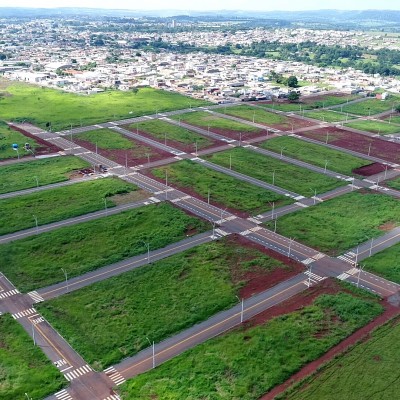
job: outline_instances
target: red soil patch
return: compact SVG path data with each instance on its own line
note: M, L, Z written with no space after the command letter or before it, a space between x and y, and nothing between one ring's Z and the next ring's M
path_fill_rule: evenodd
M370 154L372 156L383 159L390 162L399 163L400 161L400 144L395 143L373 137L347 131L346 130L334 127L327 127L309 131L299 132L299 135L323 142L325 143L328 134L328 143L332 144L336 146L352 150L367 155L369 150L369 146L371 145Z
M38 146L40 147L36 147L34 151L35 156L40 155L52 154L57 153L62 150L62 149L53 144L46 141L22 129L11 124L9 124L9 127L14 130L33 140L40 145ZM29 151L28 155L32 154Z
M364 176L369 176L377 174L385 171L386 167L388 170L392 169L392 168L380 163L371 163L373 164L366 165L359 168L353 170L352 172L359 175Z
M134 149L97 149L97 153L121 165L125 166L126 160L126 156L128 153L127 163L129 167L147 163L148 161L147 154L149 154L150 163L152 162L171 157L170 153L146 145L127 137L134 145ZM80 139L76 136L74 136L74 143L75 143L93 152L96 152L96 145L90 142Z

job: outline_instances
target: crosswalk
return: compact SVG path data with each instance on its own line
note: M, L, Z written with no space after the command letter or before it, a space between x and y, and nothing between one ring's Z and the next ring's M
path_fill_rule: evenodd
M216 238L224 237L228 235L229 235L229 233L222 230L223 229L218 228L214 230L214 234L213 236L214 240Z
M126 381L124 377L112 366L104 370L104 373L117 385L119 385L125 382Z
M74 370L66 373L64 375L68 381L72 381L72 380L77 378L90 372L92 372L92 370L90 366L86 364L87 365L85 365Z
M67 391L67 390L64 389L56 393L55 394L54 396L58 399L61 400L73 400L73 399Z
M104 400L121 400L121 399L118 395L114 394L115 395L111 395L105 398Z
M339 259L351 265L356 266L356 260L355 262L356 254L353 252L348 252L344 254L337 257Z
M5 293L0 293L0 299L2 299L7 298L20 293L17 289L12 289L12 290L4 292Z
M342 281L345 280L351 276L357 274L359 271L359 269L354 267L354 268L351 269L337 276L337 279L342 280Z
M315 284L322 281L326 279L328 277L322 277L316 274L309 271L305 271L304 273L307 277L308 278L304 281L302 282L308 287L309 287L313 284Z
M36 309L32 307L26 310L13 314L12 315L12 316L15 320L23 317L27 317L34 314L38 314L37 313Z
M32 299L34 302L35 303L43 302L44 300L42 296L36 291L32 291L27 294L32 298Z

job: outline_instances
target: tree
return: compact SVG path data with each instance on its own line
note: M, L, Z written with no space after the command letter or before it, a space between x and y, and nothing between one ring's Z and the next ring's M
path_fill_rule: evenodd
M297 92L293 91L291 91L288 96L289 103L290 102L295 102L299 100L300 96L301 95Z
M288 87L294 88L298 87L298 79L294 76L289 76L287 80L287 83Z
M396 111L400 113L400 104L396 106L395 109Z

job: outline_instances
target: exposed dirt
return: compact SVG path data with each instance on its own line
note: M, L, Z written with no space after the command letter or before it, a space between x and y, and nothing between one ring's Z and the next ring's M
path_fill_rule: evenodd
M377 174L385 171L386 167L388 170L392 169L392 168L380 163L374 163L361 167L353 170L352 172L355 174L363 176L369 176Z
M133 139L127 137L133 144L135 148L126 150L124 149L97 149L97 153L121 165L125 166L127 156L127 165L130 167L147 163L148 161L152 162L171 157L170 153L151 147ZM93 152L96 152L96 144L80 139L76 136L74 136L74 143L83 147ZM149 155L149 158L146 156Z
M399 225L395 222L392 222L390 221L378 227L381 230L387 232L392 230L396 228Z
M309 104L320 101L324 101L327 97L333 97L331 96L340 97L338 98L348 96L347 94L339 92L335 92L337 93L323 94L319 94L306 96L302 96L300 101L294 104ZM294 103L290 103L287 99L279 99L276 101L267 100L265 101L259 101L254 104L260 103L265 104L292 104Z
M328 143L332 144L336 146L352 150L367 155L370 150L370 155L388 161L396 163L400 163L400 144L386 141L381 139L347 131L336 127L324 127L326 128L315 129L298 133L299 135L320 141L325 143L328 134Z
M14 124L9 124L9 127L14 130L35 141L39 144L39 147L36 147L34 151L35 155L43 155L57 153L62 150L62 149L53 144L46 141L20 128L13 125Z

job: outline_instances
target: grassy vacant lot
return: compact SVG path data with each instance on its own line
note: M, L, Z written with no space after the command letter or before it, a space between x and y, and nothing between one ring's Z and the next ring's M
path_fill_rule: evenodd
M290 393L281 397L286 399L297 400L329 400L344 399L353 400L379 398L379 400L391 400L397 398L400 391L400 385L398 377L398 355L400 351L400 325L399 317L375 331L367 341L359 343L341 356L336 358L326 365L316 374L305 380L304 384Z
M26 399L25 393L28 393L30 398L35 399L41 399L61 389L67 382L55 366L46 357L39 347L34 347L32 340L19 324L9 315L2 315L0 321L0 400L21 400Z
M400 132L400 126L393 125L388 123L378 121L366 120L357 120L359 121L352 122L344 125L351 128L374 133L378 133L384 135L396 133Z
M277 268L286 268L283 264L254 249L238 246L234 241L225 240L205 244L155 263L96 284L41 305L40 310L73 345L81 355L96 368L101 369L139 351L149 346L146 336L157 343L171 335L211 316L221 310L231 306L237 302L236 294L246 279L245 274L259 269L270 270Z
M63 228L36 236L5 244L0 247L0 257L3 261L2 266L2 272L23 291L27 291L62 281L63 277L61 268L65 269L71 278L106 265L146 252L145 242L150 244L150 249L155 250L182 239L190 232L203 231L210 227L206 223L194 217L190 217L183 212L167 203L161 203L157 205L151 205L103 218Z
M374 255L363 261L363 265L365 265L367 270L400 284L400 244L396 244Z
M180 109L207 104L208 103L183 96L175 93L147 88L140 88L138 93L109 90L103 93L86 96L74 94L27 84L13 82L5 89L7 96L0 97L2 118L8 120L27 120L46 129L46 123L51 123L53 131L69 128L70 126L87 125L113 120L171 110Z
M26 151L24 148L25 143L29 143L34 152L35 148L39 146L36 141L32 139L27 137L20 133L9 128L8 125L1 121L0 122L0 160L11 158L17 158L18 156L17 151L12 149L12 144L19 144L19 154L20 158L28 155L32 155L31 151ZM0 103L1 106L1 100Z
M353 175L352 171L365 165L370 164L370 161L366 160L335 150L323 146L302 141L293 137L281 136L263 142L260 147L279 153L283 147L284 155L324 168L326 161L328 161L327 168L340 173L348 175Z
M354 192L324 202L316 206L301 210L293 214L281 217L278 223L278 232L288 237L294 238L331 255L336 255L373 237L379 236L384 232L378 228L386 223L400 224L400 203L394 198L384 195L371 192L365 193Z
M73 136L75 138L95 144L100 149L130 149L134 148L134 143L127 138L121 134L117 132L110 129L104 128L106 129L101 129L83 132Z
M147 133L155 138L164 142L166 139L167 143L171 140L185 144L189 144L194 145L194 143L197 143L198 149L201 149L211 145L211 141L205 137L190 131L189 130L179 126L177 126L161 120L151 120L136 124L131 124L128 128L134 129L138 128L139 130Z
M306 117L315 119L327 122L335 122L342 121L346 119L346 115L335 111L325 110L321 110L317 111L309 111L303 114Z
M227 399L258 400L262 395L287 379L305 364L317 358L352 332L368 322L381 312L381 306L374 301L357 298L345 293L334 295L323 295L317 298L312 305L298 311L275 318L264 325L240 328L198 346L171 360L157 368L130 380L120 387L125 400L135 399L148 400L157 398L162 399Z
M69 175L74 171L91 166L85 161L73 156L65 156L61 157L55 157L8 165L0 166L0 193L6 193L36 187L38 182L40 187L41 186L68 180Z
M364 101L356 103L345 105L342 109L343 112L347 112L353 114L365 116L378 114L392 109L392 105L396 106L397 103L392 100L386 100L384 101L376 99L369 99Z
M271 207L270 203L275 202L275 206L290 204L293 200L275 193L239 180L224 174L205 167L188 159L165 167L153 169L152 172L157 178L164 178L168 170L168 181L179 186L192 189L205 199L208 199L208 193L210 193L210 201L225 205L230 208L251 213L255 215L270 209Z
M386 117L386 119L384 120L389 121L390 119L390 122L398 124L400 124L400 115L392 115L392 117Z
M246 124L219 117L212 114L212 113L200 111L195 111L197 112L192 112L178 115L171 117L174 119L179 121L180 120L189 124L195 125L200 127L214 129L222 129L231 131L246 132L259 132L260 129Z
M253 121L253 118L255 123L261 123L269 125L274 125L278 124L283 125L288 125L288 119L284 116L269 112L260 108L247 105L240 105L238 106L232 106L220 111L224 113L248 120Z
M21 196L0 200L0 235L2 235L24 229L35 227L35 222L34 215L37 219L38 225L42 225L81 215L103 209L107 203L107 207L113 207L117 204L107 198L113 195L127 193L138 189L133 185L116 178L107 178L92 181L77 183L73 185Z
M391 180L385 181L385 182L388 187L395 189L400 190L400 178L396 178Z
M243 148L237 148L227 151L216 153L206 157L210 161L229 168L230 156L232 160L232 169L239 172L253 177L259 179L268 183L272 183L273 175L275 170L275 185L300 194L304 196L309 197L313 195L315 188L319 194L325 192L345 184L345 182L330 178L322 174L316 173L281 161L270 157L265 156Z

